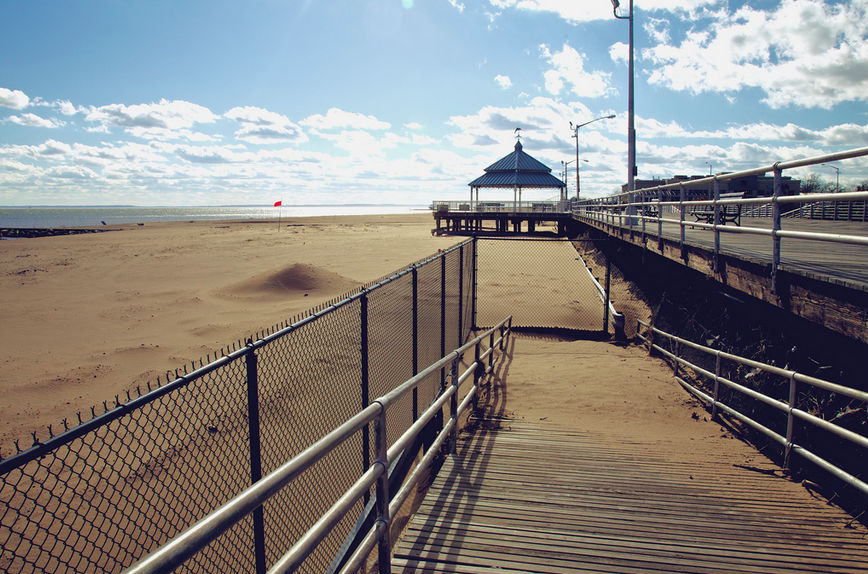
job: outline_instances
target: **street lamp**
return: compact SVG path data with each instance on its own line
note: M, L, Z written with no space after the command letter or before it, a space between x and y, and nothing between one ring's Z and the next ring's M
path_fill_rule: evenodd
M566 186L568 174L568 170L567 166L576 160L572 160L566 161L561 160L562 166L563 180ZM568 200L568 194L565 186L564 191L564 197L562 197L562 200Z
M821 164L821 166L824 166L829 167L836 170L836 185L835 192L838 193L839 191L839 173L840 169L835 166L828 164Z
M709 174L707 175L711 176L712 175L713 167L711 162L705 161L705 164L709 166Z
M618 14L620 4L618 0L611 0L613 7L613 13L615 18L629 20L629 48L628 71L628 184L628 191L630 194L630 203L633 204L634 178L636 173L635 154L634 104L634 90L633 71L634 67L633 46L633 0L629 0L629 13L626 17ZM636 211L635 206L629 206L627 209L627 215L635 215ZM634 225L634 218L628 217L627 221L630 226Z
M578 129L591 123L605 119L612 119L616 117L614 114L606 116L599 117L583 123L582 124L574 125L570 121L570 127L573 131L572 137L576 139L576 155L577 187L576 201L579 201L580 191L580 172L579 149Z

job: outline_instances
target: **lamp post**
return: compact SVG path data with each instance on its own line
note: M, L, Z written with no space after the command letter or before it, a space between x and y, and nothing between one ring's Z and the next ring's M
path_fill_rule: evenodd
M709 166L709 174L707 175L711 176L712 175L713 167L711 162L706 161L705 164Z
M634 104L634 83L633 78L634 74L633 39L633 0L629 0L629 13L626 17L618 14L620 4L618 0L611 0L613 7L613 13L615 18L620 19L625 19L629 21L629 46L628 69L628 183L627 181L630 203L633 204L634 178L636 173L635 154ZM636 207L631 205L627 209L627 215L632 216L636 214ZM631 226L635 224L634 217L627 217L627 225Z
M567 183L568 171L568 165L576 160L565 161L561 160L562 166L563 180L565 184ZM564 197L562 197L562 200L568 200L568 194L565 186L564 191Z
M577 187L576 200L578 201L580 197L580 172L579 149L579 144L578 129L591 123L605 119L612 119L616 117L614 114L596 118L581 124L574 125L570 121L570 127L574 134L571 137L575 138L576 142L576 171Z
M836 185L835 192L838 193L839 191L839 173L840 169L835 166L828 164L821 164L821 166L824 166L829 167L836 170Z

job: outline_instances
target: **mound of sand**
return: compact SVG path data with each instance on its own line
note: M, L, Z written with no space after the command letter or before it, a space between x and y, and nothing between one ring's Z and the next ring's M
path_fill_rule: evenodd
M219 294L232 297L249 298L280 298L288 296L314 295L324 291L331 293L348 291L362 283L310 264L296 263L287 267L277 270L258 274L240 282L233 284Z

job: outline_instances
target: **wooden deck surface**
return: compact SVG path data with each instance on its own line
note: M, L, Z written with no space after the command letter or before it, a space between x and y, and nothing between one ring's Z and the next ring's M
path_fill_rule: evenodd
M685 573L868 572L868 531L843 511L809 495L805 489L769 468L755 468L714 452L698 464L696 453L664 457L656 453L653 442L634 437L566 431L553 425L497 419L460 442L457 455L448 458L394 551L393 573L445 572L492 573L528 572Z

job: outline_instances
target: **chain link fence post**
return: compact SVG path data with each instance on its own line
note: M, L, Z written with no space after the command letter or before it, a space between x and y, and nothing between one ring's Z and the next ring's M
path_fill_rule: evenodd
M361 376L361 409L366 408L369 404L369 357L368 324L368 296L367 291L363 291L360 298L360 308ZM370 434L369 425L365 425L362 430L362 473L366 472L370 466ZM367 492L363 498L366 505L369 501L370 495Z
M260 421L259 409L258 368L258 359L254 349L252 339L247 339L248 350L245 355L247 387L250 463L251 484L258 482L262 477ZM263 508L260 506L252 512L253 526L255 566L257 574L266 574L264 522Z
M440 328L440 357L445 356L446 352L446 259L445 255L441 255L440 260L441 273L440 274L441 285ZM446 387L446 366L440 369L440 384L438 396L443 393ZM436 427L435 432L439 432L442 429L443 423L442 409L436 417Z
M418 324L418 266L412 267L412 376L418 374L418 344L419 339ZM418 418L418 388L414 388L412 392L412 420L415 422Z
M459 273L458 284L458 347L463 343L463 310L464 266L464 245L462 244L459 248L459 260L458 273Z
M478 270L478 238L474 235L472 245L472 260L473 264L472 281L472 290L471 305L472 309L471 318L471 327L474 331L478 328L477 321L477 292Z

